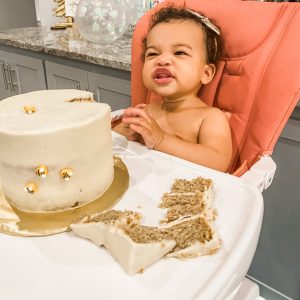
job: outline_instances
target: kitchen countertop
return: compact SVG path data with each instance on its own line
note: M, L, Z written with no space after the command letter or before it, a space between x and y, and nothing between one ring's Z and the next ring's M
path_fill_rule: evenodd
M131 36L125 34L114 42L109 44L103 45L98 44L87 41L80 37L78 31L72 28L68 28L64 30L51 30L47 27L30 27L28 28L22 28L0 31L0 44L33 51L37 52L50 54L75 60L104 66L127 71L131 71ZM300 107L300 100L297 105Z
M0 44L11 46L16 48L20 48L37 52L44 53L80 61L104 66L123 70L130 71L131 65L131 36L127 35L124 35L113 43L100 45L87 41L80 37L78 31L72 28L68 28L63 30L50 30L50 28L44 27L31 27L27 28L22 28L0 31Z

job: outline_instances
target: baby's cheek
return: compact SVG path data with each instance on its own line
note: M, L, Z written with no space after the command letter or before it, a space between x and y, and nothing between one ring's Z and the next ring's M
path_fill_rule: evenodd
M149 88L151 85L151 70L148 64L146 63L145 63L142 70L142 79L145 86L149 89Z

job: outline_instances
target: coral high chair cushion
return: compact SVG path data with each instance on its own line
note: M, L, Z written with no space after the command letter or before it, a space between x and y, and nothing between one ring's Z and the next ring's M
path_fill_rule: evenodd
M224 41L224 47L215 78L212 82L200 89L199 97L209 105L215 106L227 113L232 131L233 147L233 156L230 171L240 175L248 169L264 154L271 154L277 140L300 96L300 5L296 3L280 3L247 1L199 0L174 0L162 2L153 9L157 10L168 4L190 8L201 12L210 18L220 27L222 37ZM159 96L148 91L143 85L141 75L143 63L141 58L142 52L142 40L147 34L149 23L153 10L146 13L140 20L133 35L132 48L132 104L145 103L162 100Z

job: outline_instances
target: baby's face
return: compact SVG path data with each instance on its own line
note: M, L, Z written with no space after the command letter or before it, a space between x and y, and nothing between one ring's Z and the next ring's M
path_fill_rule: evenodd
M202 29L196 22L189 20L173 20L168 23L160 23L151 29L147 37L147 46L145 54L145 60L142 75L145 86L150 90L170 100L185 97L191 95L196 96L201 85L207 81L208 71L210 67L206 62L206 47L204 41L204 34Z

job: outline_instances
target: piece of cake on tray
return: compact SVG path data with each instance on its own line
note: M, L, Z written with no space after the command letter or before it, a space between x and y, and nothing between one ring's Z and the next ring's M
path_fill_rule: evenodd
M54 212L67 210L84 205L96 199L106 191L113 181L114 171L110 117L111 110L108 104L93 102L93 94L87 91L73 90L43 90L15 96L0 101L0 176L5 196L8 202L20 210L33 213L40 212Z
M213 188L212 180L199 177L191 180L181 179L176 179L171 188L169 192L163 194L159 208L166 209L165 218L161 219L161 224L167 224L174 221L179 221L188 217L199 215L203 217L208 221L213 221L216 216L216 212L213 206L214 193Z
M109 211L110 212L96 214L86 217L70 226L74 233L82 237L90 240L99 246L104 246L116 260L117 260L127 273L131 275L142 271L147 267L159 259L174 248L176 242L168 237L164 237L158 228L153 227L139 226L141 215L135 212L131 212Z
M176 188L176 184L180 183L181 188L176 190L176 199L171 198L167 198L165 193L162 199L161 207L169 207L176 206L177 211L179 212L180 218L174 218L169 222L160 222L165 225L157 227L140 225L142 217L140 213L130 212L111 211L95 214L73 223L70 227L79 236L90 240L100 246L105 246L110 253L121 265L126 272L131 275L143 270L150 265L164 256L186 259L196 257L202 255L208 255L216 253L221 246L221 241L214 227L215 214L212 206L212 197L213 193L210 190L210 198L203 196L206 187L201 186L200 189L191 188L193 181L183 181L189 188L183 189L181 185L182 181L176 181L172 187L171 191ZM188 204L192 213L180 213L180 206L185 212ZM212 182L209 182L209 189L212 189Z

